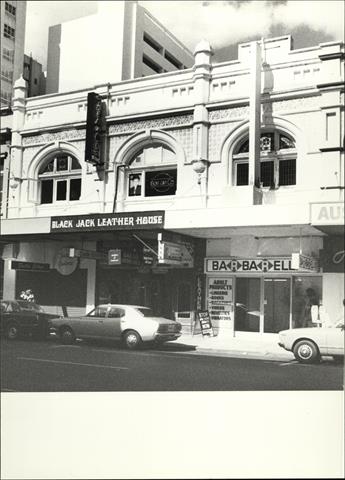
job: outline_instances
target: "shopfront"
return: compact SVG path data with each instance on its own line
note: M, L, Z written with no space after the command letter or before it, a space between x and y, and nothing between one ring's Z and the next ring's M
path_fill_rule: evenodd
M227 258L206 258L205 263L206 285L206 308L209 310L212 322L219 334L234 334L238 332L277 333L282 330L290 328L299 328L305 326L313 326L311 317L310 306L318 304L322 301L322 277L318 270L318 262L314 259L303 256L299 256L243 259ZM306 260L308 258L308 266Z

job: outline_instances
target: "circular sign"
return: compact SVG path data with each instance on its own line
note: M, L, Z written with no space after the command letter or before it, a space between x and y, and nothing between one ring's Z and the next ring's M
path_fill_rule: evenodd
M150 184L151 188L158 192L162 193L167 191L174 187L175 183L174 178L168 173L158 173L156 176L151 179Z
M69 257L68 255L69 249L67 248L63 248L58 251L55 262L55 269L62 275L69 275L73 273L76 269L78 265L78 257Z

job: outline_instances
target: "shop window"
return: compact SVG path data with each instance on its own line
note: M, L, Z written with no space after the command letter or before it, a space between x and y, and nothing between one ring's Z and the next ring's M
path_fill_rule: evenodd
M177 182L177 171L175 153L167 147L160 145L152 145L142 149L134 155L133 159L130 163L130 167L127 178L127 190L129 198L164 196L176 194Z
M40 190L40 200L41 204L47 204L64 201L65 202L80 200L81 190L81 167L77 159L66 154L59 154L43 164L39 172Z
M289 186L296 185L296 150L295 141L290 137L277 131L271 132L262 132L260 140L261 161L260 170L260 187L276 188L282 186ZM248 185L249 177L249 167L248 163L249 149L249 138L247 136L239 141L232 154L233 168L233 185L240 186Z

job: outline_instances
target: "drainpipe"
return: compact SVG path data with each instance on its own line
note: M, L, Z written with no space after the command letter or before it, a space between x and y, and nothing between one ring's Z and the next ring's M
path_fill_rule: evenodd
M116 170L115 187L114 197L113 206L113 213L116 213L116 206L118 190L118 183L119 173L119 169L128 166L125 164L120 164L116 166Z

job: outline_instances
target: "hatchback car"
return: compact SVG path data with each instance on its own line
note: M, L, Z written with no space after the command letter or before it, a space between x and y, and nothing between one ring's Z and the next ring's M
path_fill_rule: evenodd
M279 345L286 350L292 351L295 357L299 362L306 363L318 362L322 356L332 356L336 362L344 362L344 323L337 324L339 325L319 328L315 327L290 329L279 332Z
M160 317L154 315L151 309L142 306L124 305L104 304L98 306L85 316L71 317L61 317L50 321L51 331L57 334L61 341L65 344L73 343L77 338L84 339L92 338L99 339L114 339L122 340L128 349L132 349L137 348L143 342L149 342L162 343L168 341L176 340L181 334L181 324L175 321Z
M46 313L42 307L35 303L23 300L1 300L0 305L0 315L1 319L0 324L2 333L10 340L16 339L20 336L26 334L31 334L36 338L46 338L49 332L48 320L56 317L57 315Z

